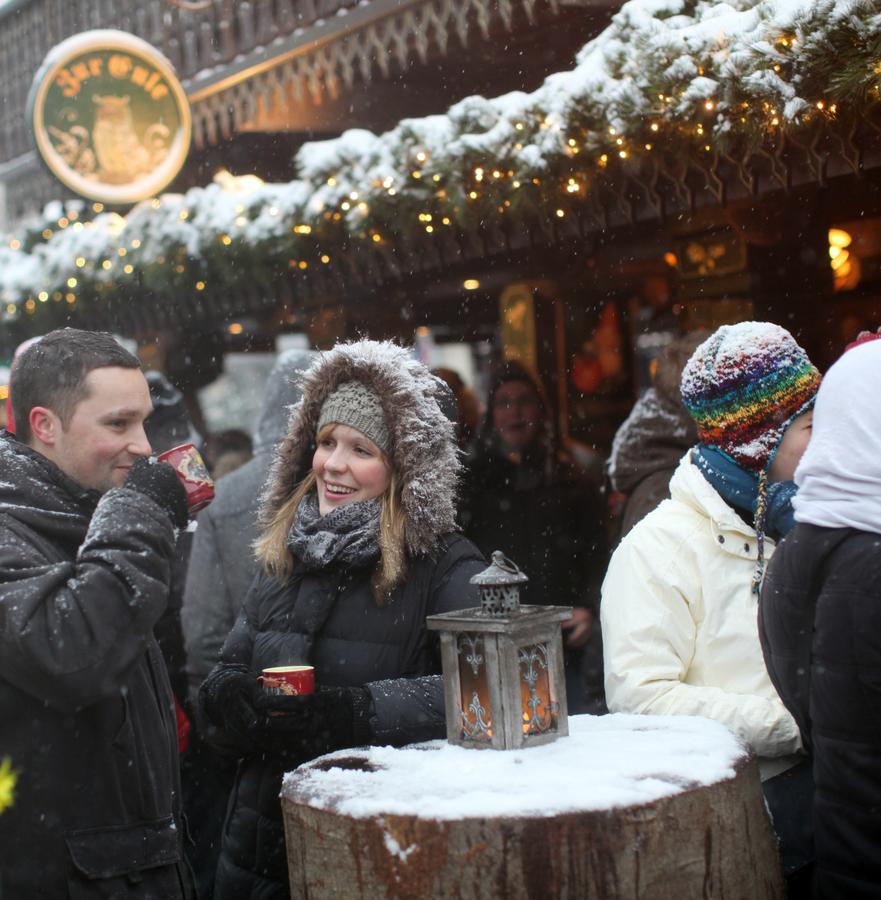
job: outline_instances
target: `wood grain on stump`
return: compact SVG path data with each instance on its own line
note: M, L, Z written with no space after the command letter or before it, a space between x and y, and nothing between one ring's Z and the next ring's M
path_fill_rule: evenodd
M673 779L667 795L646 803L555 814L448 818L381 812L371 815L345 813L346 791L316 797L315 778L339 769L356 778L357 794L362 796L379 767L368 750L320 759L287 776L282 794L291 889L293 898L393 898L397 900L424 900L428 898L547 898L677 900L696 898L770 900L784 896L775 841L764 805L755 759L743 750L732 766L733 775L711 784L698 784L674 775L652 774L651 779ZM572 777L589 778L591 774L575 769ZM423 750L429 769L432 749ZM476 750L465 753L494 754Z

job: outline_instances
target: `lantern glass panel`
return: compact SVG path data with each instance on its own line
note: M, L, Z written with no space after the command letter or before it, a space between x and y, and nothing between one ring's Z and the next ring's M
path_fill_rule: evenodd
M558 706L551 692L549 672L549 650L547 644L539 643L518 648L518 654L520 673L520 685L522 728L524 735L543 734L556 731L558 726L557 716Z
M484 641L481 635L463 633L458 636L457 644L459 676L461 697L462 739L490 743L492 738L492 711L490 706Z

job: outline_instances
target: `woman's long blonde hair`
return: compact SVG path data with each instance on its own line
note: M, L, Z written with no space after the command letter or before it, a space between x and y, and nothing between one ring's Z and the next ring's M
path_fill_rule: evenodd
M380 456L390 471L389 485L380 497L380 523L378 539L380 558L371 580L374 597L379 605L385 605L391 592L403 579L406 573L405 521L396 474L386 454L380 450ZM316 476L310 467L309 473L299 482L289 499L282 504L253 546L257 558L262 564L266 572L282 581L287 581L294 571L295 561L288 547L288 535L299 505L316 486ZM336 424L329 423L322 428L317 437L319 442L329 436Z

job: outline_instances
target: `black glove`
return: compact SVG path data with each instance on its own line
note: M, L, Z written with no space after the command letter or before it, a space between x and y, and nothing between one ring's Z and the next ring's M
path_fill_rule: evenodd
M188 520L188 507L186 493L173 467L167 463L141 456L133 464L123 486L135 490L151 498L169 514L175 527L181 529L186 527Z
M371 734L369 722L371 707L370 692L363 688L343 688L321 687L313 695L287 696L266 695L256 704L260 715L257 727L257 741L266 749L294 755L305 761L335 750L369 743Z
M257 708L265 693L255 674L245 666L232 664L218 664L199 689L199 700L200 712L210 724L219 729L229 740L217 739L216 744L227 744L244 753L258 749L257 735L259 723L265 714Z

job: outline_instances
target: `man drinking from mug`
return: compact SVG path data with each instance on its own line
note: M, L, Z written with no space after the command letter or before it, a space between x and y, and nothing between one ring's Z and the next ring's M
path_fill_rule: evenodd
M138 360L107 334L60 328L34 343L15 361L9 386L17 434L0 433L0 757L9 756L18 775L13 805L0 816L0 879L4 900L65 897L190 898L190 880L183 862L176 738L172 694L152 628L166 606L176 529L187 524L186 496L172 467L152 460L143 424L153 405Z

